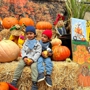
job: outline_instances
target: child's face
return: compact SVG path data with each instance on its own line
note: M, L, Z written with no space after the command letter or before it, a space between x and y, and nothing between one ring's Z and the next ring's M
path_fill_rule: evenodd
M27 32L26 35L26 37L30 40L34 39L36 35L32 32Z
M44 34L43 33L41 38L42 42L48 42L49 40L49 38Z

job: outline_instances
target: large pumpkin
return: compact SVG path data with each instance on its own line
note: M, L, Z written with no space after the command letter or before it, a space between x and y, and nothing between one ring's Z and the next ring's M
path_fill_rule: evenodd
M5 82L0 82L0 90L9 90L9 87L7 83Z
M53 54L52 58L54 59L52 60L58 61L62 61L69 57L70 55L70 51L68 47L64 46L56 45L58 46L53 46L52 48Z
M2 24L4 28L8 29L17 24L18 24L18 20L16 18L12 17L7 17L3 19Z
M10 40L4 40L0 41L0 62L7 62L15 60L18 56L20 51L20 50L17 44Z
M44 21L40 21L36 24L36 28L40 30L48 29L52 29L52 24L49 22Z
M34 21L30 18L28 18L24 17L19 20L19 25L23 25L23 24L27 26L34 26Z

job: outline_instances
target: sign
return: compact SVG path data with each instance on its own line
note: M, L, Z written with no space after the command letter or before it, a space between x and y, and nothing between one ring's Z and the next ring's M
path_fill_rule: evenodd
M72 18L71 20L71 24L72 28L71 26L72 33L71 31L72 35L71 33L72 45L72 51L73 61L77 62L79 64L84 64L86 62L90 63L90 21L88 21L80 19Z
M72 18L71 21L71 40L72 44L71 42L72 46L72 55L73 61L79 64L80 66L80 68L78 80L79 85L84 87L88 87L90 86L89 81L90 83L89 79L90 81L90 21L88 21L80 19Z

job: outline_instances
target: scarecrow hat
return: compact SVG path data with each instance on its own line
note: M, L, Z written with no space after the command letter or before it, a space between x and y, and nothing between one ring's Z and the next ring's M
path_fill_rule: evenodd
M59 14L58 14L56 18L56 19L53 24L56 25L57 24L59 20L64 20L65 17L63 15Z

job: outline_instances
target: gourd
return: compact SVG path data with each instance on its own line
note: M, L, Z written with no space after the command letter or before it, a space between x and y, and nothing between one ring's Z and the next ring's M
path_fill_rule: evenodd
M14 60L18 57L20 50L20 49L16 43L10 40L4 40L0 41L0 62L9 62Z
M48 51L46 50L42 52L45 56L44 58L47 58L48 56Z
M54 46L61 45L62 43L62 41L60 39L56 38L54 38L54 40L53 38L51 42L52 46Z

